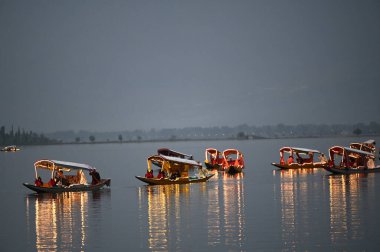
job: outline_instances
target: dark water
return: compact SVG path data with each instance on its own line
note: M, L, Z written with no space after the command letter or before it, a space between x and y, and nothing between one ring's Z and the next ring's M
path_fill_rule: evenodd
M352 251L375 251L380 249L380 222L378 218L380 211L380 174L342 176L338 175L331 176L323 170L316 169L306 170L280 171L271 166L271 162L279 160L278 149L283 146L292 146L316 148L326 153L329 146L342 145L367 139L338 138L334 139L295 139L277 140L153 143L45 146L25 147L18 153L0 153L1 191L0 224L0 251L157 251L292 251L319 250ZM245 154L246 168L244 173L234 177L219 173L207 183L165 186L146 186L133 175L144 175L146 168L146 157L154 153L158 147L167 147L195 155L196 159L203 161L205 147L215 147L221 150L228 148L238 148ZM22 186L22 182L32 182L34 175L33 161L44 158L88 163L98 168L102 176L112 178L111 188L96 192L37 195Z

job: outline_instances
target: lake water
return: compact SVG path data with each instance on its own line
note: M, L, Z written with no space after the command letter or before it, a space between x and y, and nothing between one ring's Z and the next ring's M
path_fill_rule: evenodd
M0 223L0 251L193 251L318 251L322 250L347 251L380 251L380 222L377 217L380 212L380 174L340 176L319 169L280 171L269 164L279 160L278 149L283 146L294 146L318 149L327 154L328 147L335 145L347 145L351 142L368 140L364 138L337 138L333 139L293 139L271 140L172 142L150 143L37 146L24 147L18 153L0 153L1 190ZM205 148L214 147L218 149L236 148L244 152L246 164L244 173L234 176L217 173L209 182L189 185L147 186L133 177L137 175L144 175L146 170L146 158L161 147L166 147L194 155L195 159L203 161ZM53 194L36 194L22 186L23 182L34 182L34 161L44 158L86 163L97 167L103 177L112 178L111 188L96 192Z

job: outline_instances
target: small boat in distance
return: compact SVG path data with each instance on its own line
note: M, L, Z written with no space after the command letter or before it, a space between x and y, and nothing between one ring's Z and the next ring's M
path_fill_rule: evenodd
M46 192L51 193L69 192L88 191L93 191L98 190L105 186L110 186L111 179L101 179L99 174L94 167L88 166L90 165L71 162L54 160L47 160L39 160L34 163L35 173L35 184L23 183L24 186L38 193L42 193ZM51 173L50 180L46 183L42 182L42 178L37 174L40 169L42 170L46 170ZM92 178L92 183L88 185L86 176L84 174L83 170L88 171ZM71 171L76 172L75 174L66 174Z
M210 179L214 174L208 175L207 169L203 169L201 164L195 160L191 160L178 157L167 156L163 155L155 155L151 156L147 159L148 167L145 177L139 176L135 176L137 179L150 185L157 185L180 184L186 184L191 183L204 182ZM161 164L161 168L158 173L158 174L155 178L151 165L152 163L156 163ZM189 176L189 169L199 169L199 176Z
M16 145L10 145L12 146L7 146L1 149L0 151L7 152L15 152L20 150L20 148L17 148Z
M361 150L367 152L371 152L369 153L375 154L376 150L376 141L371 139L364 142L358 143L351 143L349 147L353 149Z
M369 173L380 172L380 166L375 166L375 160L374 162L375 157L373 153L368 152L347 147L338 146L334 146L329 149L329 158L328 165L324 167L327 171L337 174L342 174L365 173Z
M230 174L233 174L241 172L244 168L244 157L242 153L239 150L235 149L228 149L223 151L223 157L222 170Z
M279 152L280 154L280 163L271 163L272 165L277 167L281 169L288 169L311 168L323 168L327 163L327 159L324 154L317 150L295 147L282 147ZM316 156L320 160L318 161L315 160ZM296 159L293 157L296 156Z
M223 157L221 152L214 148L207 148L205 151L205 162L204 162L207 169L216 169L221 170L223 161Z

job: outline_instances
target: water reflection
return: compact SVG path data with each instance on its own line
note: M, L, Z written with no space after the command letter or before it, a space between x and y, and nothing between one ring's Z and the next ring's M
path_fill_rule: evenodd
M300 249L300 242L304 242L306 239L310 239L307 234L310 232L310 225L312 221L313 210L313 204L309 201L318 193L322 194L323 192L315 190L320 190L320 185L315 184L314 177L315 179L315 173L320 173L322 169L315 168L310 169L300 169L278 170L273 171L273 176L279 176L280 180L281 225L281 229L282 247L292 250Z
M88 205L89 197L96 201L99 197L99 192L90 193L88 192L69 192L71 193L49 194L31 194L26 197L26 210L27 228L29 233L33 232L30 227L35 227L35 243L37 251L84 251L88 235Z
M362 226L363 222L360 208L361 204L363 190L366 191L370 188L374 188L374 178L375 174L353 174L351 175L336 175L328 176L329 185L330 225L330 238L332 243L342 242L350 240L355 240L364 236L363 232L364 230ZM369 192L364 192L366 196Z
M147 245L150 250L185 250L201 248L206 246L240 248L244 245L245 237L245 207L243 174L235 176L225 176L221 173L215 175L213 182L195 184L179 185L155 186L143 186L138 189L139 203L139 214L142 221L140 226L147 225L147 231L141 229L142 240L147 240Z

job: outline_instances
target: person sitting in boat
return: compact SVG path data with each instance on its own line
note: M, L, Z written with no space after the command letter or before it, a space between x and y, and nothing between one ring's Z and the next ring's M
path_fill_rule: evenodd
M296 157L297 155L296 159L298 164L303 164L304 163L304 159L300 156L298 155L300 154L296 153Z
M56 185L56 183L54 179L52 178L51 178L48 183L49 187L55 187Z
M176 171L172 173L170 177L170 180L176 180L179 176L180 178L180 173L177 171Z
M321 163L327 163L328 161L325 155L323 153L318 157Z
M165 175L163 171L159 170L157 177L157 179L160 179L165 178Z
M35 181L35 186L36 186L40 187L44 185L43 184L41 177L38 177Z
M287 164L289 164L289 165L293 163L294 161L293 157L294 156L290 155L287 160Z
M95 185L99 183L100 183L101 180L100 175L96 170L97 169L93 169L91 170L90 170L89 174L91 175L92 179L92 183L90 184Z
M303 162L306 163L313 163L313 153L311 152L308 153L309 157L307 159L303 159Z
M153 178L154 177L153 170L150 170L148 169L145 175L146 178Z
M367 164L366 164L368 169L372 169L375 168L375 164L373 159L369 157L367 157Z
M68 186L69 184L68 180L66 178L61 170L59 170L58 172L57 170L55 177L55 181L56 185L61 185Z

